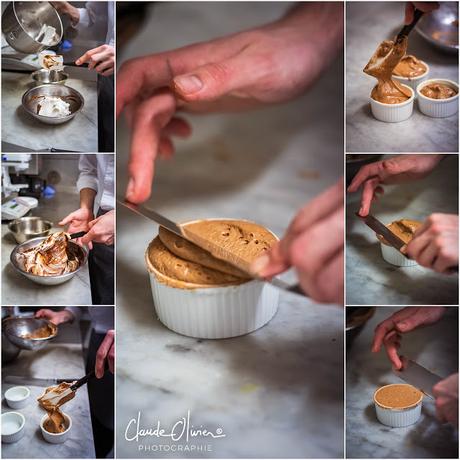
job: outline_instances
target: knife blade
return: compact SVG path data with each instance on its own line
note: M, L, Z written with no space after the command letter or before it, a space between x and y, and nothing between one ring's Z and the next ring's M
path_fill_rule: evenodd
M64 382L71 382L76 379L67 379L45 378L41 378L29 377L12 375L8 375L3 378L3 383L9 384L22 385L30 385L44 387L52 386Z
M117 202L137 214L143 217L153 221L169 230L175 234L200 247L207 247L212 246L213 251L207 251L213 254L218 254L221 259L225 260L246 273L253 279L257 279L250 273L248 263L234 254L208 240L204 240L201 236L188 229L185 233L184 228L162 215L150 209L143 205L136 205L126 201L122 198L117 196ZM298 283L291 285L279 278L275 277L271 279L261 279L271 284L280 289L303 296L307 296Z
M379 235L385 238L388 243L399 251L406 243L390 230L380 221L370 214L366 216L361 216L356 212L357 217L358 217L370 228Z
M430 397L434 398L432 389L434 385L444 378L433 373L417 363L415 361L402 357L403 365L402 370L397 370L393 369L393 373L400 378L423 392Z

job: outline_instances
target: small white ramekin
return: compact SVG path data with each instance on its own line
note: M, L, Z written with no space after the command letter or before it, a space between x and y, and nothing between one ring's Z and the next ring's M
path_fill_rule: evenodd
M413 107L415 96L415 92L410 86L402 84L406 87L411 91L412 95L408 100L401 103L393 104L385 104L378 101L370 97L371 110L373 115L377 120L389 123L401 122L407 119L412 115L413 111Z
M2 414L1 419L1 429L2 443L14 443L18 441L23 437L25 430L24 431L25 423L25 417L21 413L17 412L7 412Z
M418 107L423 114L430 117L439 118L444 118L452 116L458 112L459 96L458 92L459 88L458 84L451 80L443 79L430 79L424 81L418 85L416 90L418 97ZM448 99L432 99L425 96L421 93L421 89L425 86L432 83L440 83L445 84L457 90L457 94Z
M7 404L10 408L15 409L20 409L26 406L31 393L27 387L23 386L16 386L7 390L4 395Z
M391 246L384 243L380 242L381 246L381 250L382 256L384 260L393 265L401 267L405 267L417 265L417 262L404 256L404 255L395 248Z
M415 91L417 87L419 84L427 79L430 71L430 69L427 63L423 61L419 61L424 64L426 68L426 72L421 75L414 77L405 77L396 75L392 75L392 78L400 82L401 83L410 87ZM417 94L414 95L417 96Z
M422 405L423 394L417 403L410 407L399 409L390 408L381 406L376 400L375 395L384 387L380 387L374 394L374 404L375 406L377 419L383 424L395 428L408 426L416 423L420 417ZM385 385L387 387L393 385Z
M40 424L41 431L44 438L47 442L54 444L58 444L63 443L69 438L71 434L72 424L72 420L70 416L66 413L62 413L66 420L67 428L64 432L60 433L51 433L47 431L44 427L44 423L48 417L46 413L42 418Z

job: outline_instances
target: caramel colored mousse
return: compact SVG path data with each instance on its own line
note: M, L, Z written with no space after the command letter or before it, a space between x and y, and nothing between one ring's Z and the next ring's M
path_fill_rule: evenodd
M372 99L385 104L395 104L407 101L412 95L411 90L392 78L393 72L405 54L407 49L407 36L399 42L388 40L382 42L366 66L363 71L377 79L377 84L373 89L371 93Z
M399 237L407 245L412 239L416 231L422 224L422 222L414 220L404 219L400 219L402 220L395 221L387 225L387 228ZM380 235L378 235L379 240L384 244L389 245L389 243Z
M53 325L49 324L46 325L39 328L38 328L30 333L23 334L21 337L25 339L38 339L47 338L51 336L55 335L57 327Z
M148 270L153 273L160 282L177 288L190 289L238 285L249 281L250 275L234 266L249 265L258 257L273 246L277 240L273 234L262 226L251 222L236 220L203 220L189 223L182 226L187 237L197 242L199 246L188 241L160 227L159 235L151 242L146 252L146 262ZM216 253L215 247L225 248L224 253Z
M407 409L415 406L420 403L423 398L423 393L419 390L411 385L407 384L392 384L379 388L374 394L374 402L383 408L396 410L403 409Z
M59 385L47 388L42 396L37 399L41 407L46 410L48 416L43 425L45 430L51 433L63 433L67 428L66 420L60 409L61 406L75 397L75 391L71 390L72 383L64 382Z
M457 94L457 90L445 84L441 83L431 83L423 86L420 92L425 96L432 99L446 99L454 96Z
M421 61L412 55L405 55L400 61L397 65L393 71L393 75L401 77L409 78L409 79L418 77L426 73L427 69L426 65Z

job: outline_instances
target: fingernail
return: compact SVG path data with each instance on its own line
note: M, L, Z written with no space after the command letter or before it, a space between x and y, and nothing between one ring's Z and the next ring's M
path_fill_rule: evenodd
M203 86L203 82L195 75L189 75L185 76L180 76L173 79L175 84L181 92L186 94L193 93L197 92L201 90Z
M407 323L404 321L400 321L402 322L399 322L395 325L400 329L405 329L407 327Z
M130 201L134 192L135 183L133 178L130 178L126 191L126 198L129 202Z
M362 206L359 210L359 215L362 215L363 211L363 207Z
M75 62L76 65L80 65L80 59L77 59Z
M267 266L269 263L270 259L268 255L264 254L259 257L253 261L250 267L250 272L256 275L261 275L261 274Z

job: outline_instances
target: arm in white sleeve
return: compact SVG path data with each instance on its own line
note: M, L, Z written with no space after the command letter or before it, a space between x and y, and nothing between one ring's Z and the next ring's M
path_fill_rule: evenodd
M66 307L65 310L69 311L73 316L74 318L72 322L76 322L80 320L81 316L82 316L81 307Z
M75 28L80 29L86 28L90 26L92 21L91 20L88 10L85 8L77 8L79 13L79 21L75 27Z
M77 188L79 192L85 188L89 188L94 190L98 193L99 185L97 175L97 156L94 154L87 154L83 155L80 155L79 163L79 167L80 173L77 183Z

